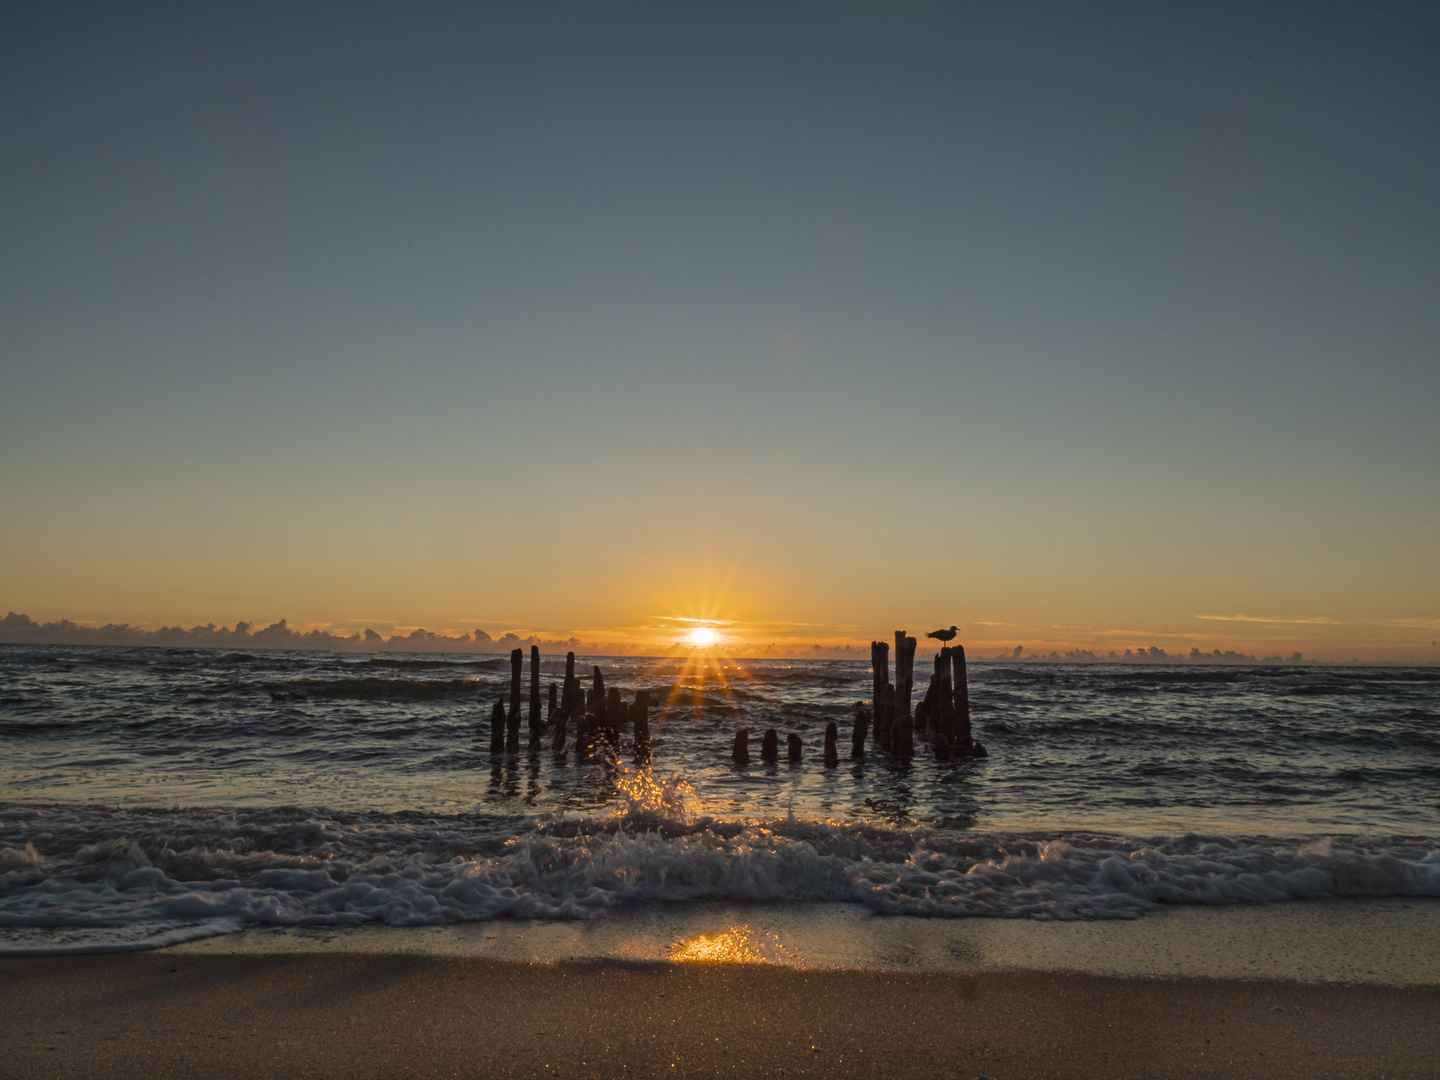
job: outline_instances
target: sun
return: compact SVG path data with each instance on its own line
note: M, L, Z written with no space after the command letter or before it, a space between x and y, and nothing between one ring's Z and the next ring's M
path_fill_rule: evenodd
M697 627L688 634L688 640L692 645L701 646L706 646L714 644L716 640L716 635L712 630L706 627Z

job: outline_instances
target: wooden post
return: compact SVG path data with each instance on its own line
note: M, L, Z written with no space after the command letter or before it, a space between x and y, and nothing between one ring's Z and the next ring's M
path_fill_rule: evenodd
M954 735L952 742L952 749L958 756L971 756L973 747L968 689L968 679L965 653L962 645L957 644L951 647L951 657L953 668L953 685L955 720Z
M564 752L566 744L567 726L569 717L563 708L557 711L551 724L552 742L552 750L559 755Z
M928 741L933 741L935 730L934 701L938 685L938 673L932 671L925 694L920 704L916 707L914 720L916 729L923 732L923 738Z
M561 690L560 710L570 716L574 717L576 709L575 701L577 682L575 675L575 657L573 652L567 652L565 672Z
M939 712L937 728L944 734L948 743L953 749L956 724L953 693L952 665L952 653L948 646L941 649L937 659L940 682L935 703Z
M914 726L911 710L911 703L914 679L914 659L917 646L917 639L907 635L904 630L895 631L896 647L895 695L895 726L903 725L912 731Z
M834 721L827 723L825 732L823 758L825 766L830 767L838 765L838 751L837 747L838 729Z
M590 693L586 701L586 710L588 714L593 714L599 723L603 723L606 700L606 695L603 675L598 665L593 665L592 686Z
M740 727L735 734L732 755L733 760L736 765L746 765L749 761L749 754L748 743L749 735L748 728Z
M519 752L521 717L517 706L507 718L505 752L511 754Z
M509 715L517 726L520 716L523 658L523 650L518 648L511 651L511 682Z
M787 751L788 761L795 762L801 761L802 757L802 742L799 736L794 733L787 734Z
M766 729L763 734L761 756L763 761L770 762L778 762L778 736L775 729Z
M507 720L503 701L496 701L491 716L491 729L490 752L493 756L504 752Z
M882 641L872 641L871 649L872 657L872 702L875 744L878 750L889 752L890 747L890 718L886 711L885 690L889 685L889 644Z
M909 757L913 755L913 730L910 720L902 716L899 710L896 687L887 685L884 689L883 694L887 715L891 718L889 729L889 753L901 757Z
M870 723L870 713L862 707L858 709L854 722L852 734L852 759L865 759L865 743Z
M540 677L540 656L538 646L532 646L530 653L529 727L532 744L536 741L542 725L541 708Z

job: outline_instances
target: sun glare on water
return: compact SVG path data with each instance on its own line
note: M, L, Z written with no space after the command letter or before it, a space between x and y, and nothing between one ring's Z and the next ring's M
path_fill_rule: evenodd
M692 630L688 637L689 642L693 645L700 646L706 646L714 644L716 640L716 635L711 629L704 627L698 627Z

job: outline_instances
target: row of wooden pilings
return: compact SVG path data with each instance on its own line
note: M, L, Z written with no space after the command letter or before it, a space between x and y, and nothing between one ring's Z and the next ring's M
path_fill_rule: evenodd
M548 709L541 718L540 657L538 647L532 645L530 653L528 730L527 745L531 751L540 749L548 739L553 752L564 753L572 720L577 753L583 753L599 743L618 746L622 727L628 722L633 726L634 761L644 765L650 758L649 708L654 704L647 690L637 691L633 702L627 705L618 689L606 689L600 667L593 666L592 683L588 696L575 673L575 653L567 653L564 681L560 689L553 683L549 686ZM518 753L520 749L523 650L517 648L511 652L511 682L508 712L504 701L496 701L490 717L490 754Z
M896 663L894 684L889 677L889 644L880 640L871 643L873 690L870 709L859 707L852 730L851 759L864 759L866 741L873 723L873 744L875 751L902 758L914 756L916 736L930 745L937 760L988 756L984 746L973 739L964 646L942 647L937 655L925 695L912 714L911 707L917 639L896 630ZM826 765L838 764L838 726L832 722L826 728L823 758ZM741 727L736 734L731 758L740 766L749 762L749 730ZM772 728L762 734L761 759L768 762L779 761L779 736ZM798 734L787 735L787 756L790 761L801 761L802 745Z
M943 646L934 658L934 666L924 697L911 713L917 639L902 631L895 631L895 681L891 684L889 672L889 644L883 641L871 642L873 691L872 700L875 748L896 757L913 757L916 737L930 744L937 759L986 756L985 747L973 739L965 653L962 645ZM865 713L862 709L855 721L855 746L863 757Z

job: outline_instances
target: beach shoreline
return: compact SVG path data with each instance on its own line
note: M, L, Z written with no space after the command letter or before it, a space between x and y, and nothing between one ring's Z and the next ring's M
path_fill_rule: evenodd
M1070 973L814 971L760 964L694 964L605 961L544 963L377 953L202 955L168 952L0 959L0 1060L6 1077L267 1077L780 1075L934 1077L1413 1077L1431 1076L1440 1055L1440 987L1399 987L1218 979L1128 978Z

